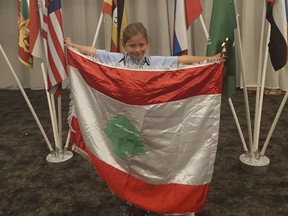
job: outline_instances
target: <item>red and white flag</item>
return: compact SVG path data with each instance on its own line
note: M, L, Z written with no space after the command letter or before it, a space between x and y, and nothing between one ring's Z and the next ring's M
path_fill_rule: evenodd
M173 56L177 56L181 55L186 54L188 53L188 49L187 30L192 24L200 15L202 12L202 8L200 0L175 0L174 13L174 22L173 43L173 53L172 51Z
M68 65L74 111L70 112L72 116L71 131L71 141L90 158L99 174L114 192L126 201L149 211L169 214L199 212L203 209L208 193L212 177L218 140L220 113L223 63L209 64L178 69L160 70L116 68L96 62L68 48Z
M46 0L45 3L43 22L44 20L43 28L43 36L47 41L47 46L48 70L47 74L48 84L48 88L49 92L56 95L60 93L62 89L62 82L67 78L66 69L66 62L64 50L64 41L63 30L62 17L61 0Z
M30 11L30 44L29 51L32 55L33 56L38 58L42 58L43 49L42 48L42 39L40 30L41 28L38 9L37 0L30 0L30 5L29 3Z

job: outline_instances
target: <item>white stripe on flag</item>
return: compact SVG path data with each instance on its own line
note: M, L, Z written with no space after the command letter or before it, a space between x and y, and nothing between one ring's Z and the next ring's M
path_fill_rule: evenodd
M175 52L180 52L188 49L187 34L186 24L185 9L185 5L183 0L178 0L176 1L175 10L175 19L174 23L175 31L175 36L174 40L178 41L178 43L180 47L173 47L173 55L174 55L178 54Z

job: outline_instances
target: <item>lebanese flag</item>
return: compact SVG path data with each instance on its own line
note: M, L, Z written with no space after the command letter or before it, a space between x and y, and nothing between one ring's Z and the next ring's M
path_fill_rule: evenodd
M287 7L287 2L284 2L287 0L267 0L267 8L266 17L269 22L271 26L270 40L268 45L269 47L269 52L272 65L275 71L279 70L285 66L287 62L288 45L287 40L287 19L286 15L287 11L285 11Z
M202 8L200 0L175 0L174 13L174 22L173 43L173 53L172 51L173 56L177 56L186 54L188 53L188 49L187 30L192 24L200 15L202 12Z
M126 201L141 208L154 212L169 214L201 212L204 207L212 177L217 147L219 130L223 63L205 64L198 66L191 66L164 70L132 69L114 67L102 64L72 50L68 49L68 64L72 101L74 105L70 111L71 129L71 139L77 150L89 157L99 174L105 181L112 191Z

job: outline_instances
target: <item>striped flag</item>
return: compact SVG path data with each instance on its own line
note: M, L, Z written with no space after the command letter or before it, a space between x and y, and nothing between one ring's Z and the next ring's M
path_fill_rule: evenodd
M123 31L128 24L127 18L127 14L125 4L125 0L104 0L102 7L102 12L107 14L112 17L112 22L111 43L111 51L114 52L125 52L125 50L121 43Z
M174 13L174 22L173 43L173 53L172 51L173 56L177 56L186 54L188 53L188 49L187 30L192 24L200 15L202 12L202 8L200 0L175 0Z
M221 97L223 63L198 66L190 66L185 68L166 70L144 70L117 68L98 63L79 54L72 50L68 49L68 59L72 99L74 104L74 111L70 112L72 116L71 138L79 151L88 156L93 163L99 174L106 182L112 191L128 202L150 211L169 214L199 212L203 209L208 193L212 177L218 139Z
M30 53L29 51L30 43L30 34L29 30L30 26L29 7L28 1L26 0L18 0L18 5L17 3L18 9L18 57L21 62L25 65L31 67L33 64L33 57Z
M29 52L34 56L38 58L42 58L42 51L43 53L42 46L40 28L40 22L38 10L37 0L30 0L30 5L29 3L30 9L30 45Z
M64 41L62 19L61 0L46 0L45 2L44 15L43 19L44 23L43 28L43 36L47 42L48 73L47 80L48 78L48 88L49 92L56 95L56 96L60 94L62 89L62 82L67 78L66 69L66 61L64 51Z
M287 62L287 26L287 0L267 0L267 8L266 17L269 22L271 26L270 39L268 46L269 46L269 52L272 65L275 71L279 70L285 66Z

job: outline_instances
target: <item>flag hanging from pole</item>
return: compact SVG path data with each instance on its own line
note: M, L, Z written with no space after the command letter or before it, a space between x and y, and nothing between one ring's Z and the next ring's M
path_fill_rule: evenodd
M66 69L66 62L64 50L64 41L63 30L62 17L61 0L46 0L45 2L44 15L43 19L44 23L43 28L43 36L47 42L47 46L48 70L47 74L48 74L47 78L48 88L49 92L56 95L56 96L60 94L62 89L62 82L67 78Z
M210 26L209 33L209 37L207 49L207 56L211 56L221 52L221 46L223 42L227 37L229 39L227 46L228 59L226 60L225 64L227 68L227 74L223 78L223 89L222 93L225 97L229 98L235 93L236 85L236 65L235 50L234 31L237 27L236 17L234 5L234 2L230 0L214 0L213 5Z
M188 54L188 49L187 30L192 24L200 15L202 12L202 8L200 0L175 0L174 9L174 22L173 43L173 49L172 54L173 56L177 56L181 55Z
M30 29L29 31L30 26L29 7L27 0L18 0L18 50L18 57L21 62L25 65L31 67L33 64L33 58L29 51L30 43Z
M125 0L104 0L102 7L102 12L107 14L112 17L112 22L111 43L111 51L114 52L122 52L122 54L125 50L121 43L123 31L128 24L127 18L127 14L125 4Z
M267 8L266 17L269 22L271 26L269 46L269 52L272 65L275 71L279 70L285 66L287 62L287 45L288 47L287 38L287 14L288 12L286 11L287 7L287 1L285 0L267 0Z
M30 52L32 56L34 56L38 58L42 58L42 51L43 53L42 44L42 39L40 31L40 22L38 10L37 0L30 0L29 7L30 5L30 45L29 52Z
M219 129L223 63L184 67L179 69L159 70L118 68L98 63L68 48L68 59L72 100L74 104L74 112L70 110L71 128L71 139L77 149L90 158L99 174L106 182L113 192L128 202L150 211L169 214L199 212L203 209L211 182L218 141L218 133Z

